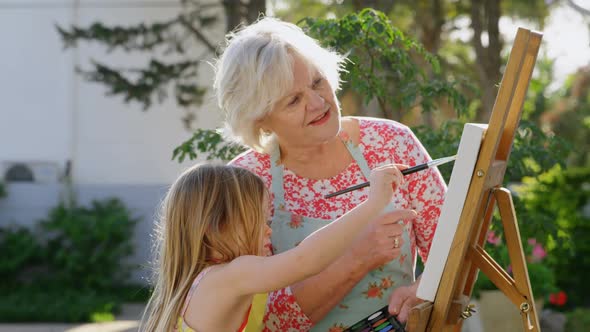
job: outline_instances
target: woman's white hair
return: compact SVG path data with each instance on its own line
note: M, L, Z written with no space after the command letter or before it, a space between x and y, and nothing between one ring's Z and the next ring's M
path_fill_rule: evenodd
M275 103L290 91L293 81L293 62L295 56L307 64L310 70L318 70L327 80L334 91L339 90L340 82L339 74L344 58L335 52L323 48L312 38L306 35L298 26L269 17L265 17L248 26L240 28L227 36L227 47L215 65L215 80L214 84L219 106L225 113L225 137L235 142L245 145L258 151L265 151L272 139L272 133L263 133L257 122L271 111Z

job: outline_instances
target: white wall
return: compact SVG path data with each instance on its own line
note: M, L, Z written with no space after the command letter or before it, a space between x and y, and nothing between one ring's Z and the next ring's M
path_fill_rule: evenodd
M170 159L173 148L191 135L180 122L183 111L176 107L171 99L144 112L139 104L124 104L121 97L105 96L107 89L101 85L89 83L73 72L76 64L88 69L91 58L119 68L140 67L149 61L150 56L136 53L115 52L107 54L105 49L96 44L82 43L77 50L64 50L54 24L68 27L72 24L86 26L96 21L111 25L131 25L135 23L166 20L178 13L175 0L159 1L137 0L99 1L81 0L77 9L74 1L55 0L17 1L0 0L0 38L4 41L0 56L0 93L2 97L0 107L0 161L52 161L62 167L68 159L73 161L73 177L77 184L150 184L171 182L184 166ZM198 112L198 126L210 128L218 126L219 114L209 96L206 108L209 112ZM203 66L199 76L204 84L210 85L212 70L207 66ZM223 22L219 22L221 29L213 38L219 41L223 33Z
M69 123L70 119L69 114L72 85L72 54L63 53L52 24L56 22L66 22L70 20L71 10L61 9L52 9L40 10L24 8L5 9L0 7L0 39L2 43L0 54L0 159L5 160L45 160L62 162L68 158L68 142L70 138ZM7 1L2 0L0 6Z
M92 200L113 197L122 199L134 216L143 218L136 227L134 236L135 254L130 261L144 267L150 259L150 234L158 205L169 185L185 167L195 162L190 160L181 165L171 159L173 149L192 135L183 126L181 119L183 111L175 106L171 99L144 112L138 104L125 104L122 97L105 96L106 88L101 85L87 82L75 72L76 66L88 69L91 58L118 68L141 67L151 59L147 54L117 52L109 53L97 44L82 43L78 49L64 50L54 24L68 27L72 24L86 26L96 21L111 25L132 25L136 23L162 21L173 17L179 11L178 0L0 0L0 133L0 172L7 162L48 162L62 172L67 160L72 160L74 185L79 204L86 205ZM7 183L8 196L0 201L0 226L8 224L34 225L60 201L65 191L63 184L56 180L42 183ZM210 94L197 114L197 126L201 128L214 128L220 124L220 115ZM204 65L199 73L199 80L206 85L211 85L213 70ZM222 41L225 22L221 21L209 37L214 42ZM138 281L145 280L148 270L144 268L136 271L134 278ZM204 50L195 48L195 54L201 54ZM160 59L165 59L162 54L153 53Z

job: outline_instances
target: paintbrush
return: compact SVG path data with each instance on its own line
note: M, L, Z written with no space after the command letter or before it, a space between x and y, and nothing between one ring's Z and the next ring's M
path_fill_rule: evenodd
M410 174L433 167L441 165L456 160L456 155L453 156L445 157L437 159L418 165L402 170L400 171L404 176ZM349 187L339 191L325 195L325 198L330 198L359 189L370 186L370 182L366 182L353 186Z

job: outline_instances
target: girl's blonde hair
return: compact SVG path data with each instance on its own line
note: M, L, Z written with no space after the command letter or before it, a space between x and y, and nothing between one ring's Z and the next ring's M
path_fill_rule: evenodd
M339 88L340 82L339 72L342 68L344 58L337 53L321 47L316 40L305 34L299 26L273 18L265 17L252 24L238 29L227 36L227 45L223 53L215 65L215 77L214 86L219 106L225 112L225 137L259 151L268 151L269 144L273 139L272 135L262 132L258 121L271 111L277 101L285 96L293 86L293 62L296 57L306 63L310 71L317 70L326 78L334 92Z
M218 255L216 259L222 262L228 262L241 255L262 255L262 235L266 217L263 203L266 190L264 183L260 178L248 170L236 167L219 165L197 165L185 171L170 188L162 205L162 215L157 222L155 234L156 255L154 280L155 288L149 301L140 327L140 331L172 331L179 317L182 306L193 281L200 272L211 263L213 251Z

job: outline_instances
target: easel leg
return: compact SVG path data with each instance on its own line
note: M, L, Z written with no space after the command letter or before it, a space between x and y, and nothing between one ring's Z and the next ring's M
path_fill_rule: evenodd
M486 200L486 206L484 210L483 219L480 226L473 234L478 237L475 241L476 244L483 248L487 237L487 234L494 210L496 205L495 196L490 192ZM477 277L477 273L478 267L469 259L467 263L469 270L466 281L463 294L471 294ZM471 243L474 242L472 239Z
M525 331L540 331L538 317L534 303L534 299L531 286L529 280L527 267L513 203L511 195L509 190L505 188L500 188L493 191L496 198L502 221L510 258L516 288L519 293L524 295L527 300L527 302L520 305L521 314Z

